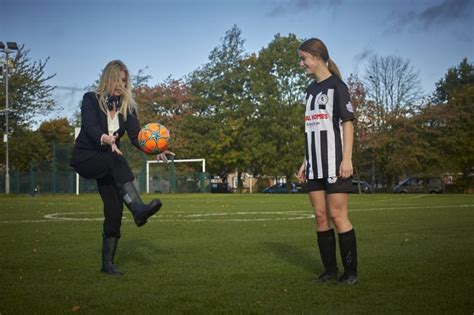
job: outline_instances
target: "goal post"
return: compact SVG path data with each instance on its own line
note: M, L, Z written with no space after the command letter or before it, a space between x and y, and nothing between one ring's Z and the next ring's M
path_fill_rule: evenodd
M201 163L201 172L204 173L206 172L206 160L202 158L200 159L173 159L168 161L167 163ZM146 193L150 193L150 164L153 164L164 163L166 162L154 160L147 160L146 163Z

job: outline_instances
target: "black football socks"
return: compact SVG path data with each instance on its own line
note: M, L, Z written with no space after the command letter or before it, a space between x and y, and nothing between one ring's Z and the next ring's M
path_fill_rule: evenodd
M326 271L318 277L315 281L322 283L336 278L338 270L337 266L336 253L336 242L334 228L326 231L317 231L317 240L321 258L322 263Z
M344 267L344 274L336 280L341 284L354 284L358 282L357 273L357 254L356 235L354 229L350 230L350 231L338 234L339 238L339 244L342 263Z

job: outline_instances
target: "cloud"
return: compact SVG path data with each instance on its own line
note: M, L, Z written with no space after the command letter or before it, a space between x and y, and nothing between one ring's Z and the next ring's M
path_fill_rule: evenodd
M277 5L272 8L268 15L273 17L277 16L281 16L286 14L287 13L287 9L282 5L277 4Z
M315 8L319 8L323 7L332 9L337 7L342 4L342 0L283 0L279 1L268 1L269 7L270 7L268 15L274 17L297 13L302 12L310 11Z
M356 63L360 63L367 59L368 58L375 53L369 48L365 48L363 51L355 55L354 60L355 58Z
M469 18L469 13L472 13L472 0L446 0L438 5L432 6L426 9L419 14L418 15L419 20L426 28L433 24L438 24L447 23L461 19Z
M415 11L410 11L396 16L394 25L386 31L389 33L398 32L403 29L408 28L411 30L419 30L426 31L439 26L444 26L465 21L470 22L473 15L474 2L470 0L443 0L441 3L429 6L417 12Z
M375 53L371 48L366 47L364 50L358 53L354 56L354 64L353 73L356 74L359 72L359 67L369 58L375 54Z

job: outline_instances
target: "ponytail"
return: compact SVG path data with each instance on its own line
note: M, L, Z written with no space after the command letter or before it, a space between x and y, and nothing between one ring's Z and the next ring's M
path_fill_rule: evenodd
M298 50L303 51L320 58L326 62L328 66L329 71L334 75L338 76L342 80L341 74L336 64L330 59L328 50L326 46L320 39L316 38L312 38L305 41L299 46Z
M343 80L340 72L337 66L333 61L332 59L328 58L327 62L328 64L328 68L331 73L337 76L342 80Z

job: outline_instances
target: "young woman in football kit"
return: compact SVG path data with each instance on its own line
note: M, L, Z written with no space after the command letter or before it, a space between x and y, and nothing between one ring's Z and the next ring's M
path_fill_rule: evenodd
M114 266L114 258L120 236L123 207L124 202L133 215L134 220L137 226L142 226L147 222L148 218L158 212L162 205L160 201L156 199L147 204L143 203L138 192L133 183L134 176L119 147L120 139L126 131L131 142L134 146L141 150L137 140L140 127L137 117L137 107L131 93L130 74L124 63L116 59L108 63L102 73L97 90L84 95L81 107L81 129L74 145L70 164L78 174L87 179L96 179L99 193L103 202L104 219L102 237L103 243L101 272L112 275L122 275ZM158 155L158 159L166 160L166 154L175 154L168 151Z
M358 281L357 274L357 258L356 235L348 216L348 195L352 187L351 178L353 174L352 158L353 136L353 111L347 87L342 80L338 69L334 62L330 59L327 48L321 40L313 38L303 42L298 49L298 54L300 58L300 65L305 68L308 74L315 76L315 80L306 88L305 133L305 158L299 170L298 175L300 181L305 182L311 204L315 212L317 228L317 241L323 265L326 270L315 280L322 283L334 279L341 284L354 284ZM341 258L345 273L338 277L338 271L336 255L336 239L333 226L335 226L338 236Z

